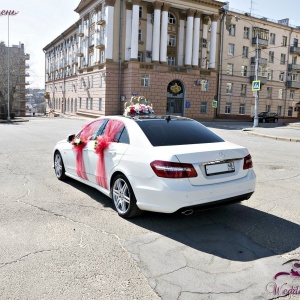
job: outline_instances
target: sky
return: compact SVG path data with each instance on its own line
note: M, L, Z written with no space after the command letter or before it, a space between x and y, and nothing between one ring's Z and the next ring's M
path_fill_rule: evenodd
M30 76L28 80L30 83L30 88L44 88L44 54L42 49L54 39L78 20L80 16L74 10L80 2L79 0L0 0L0 11L5 10L14 10L20 12L15 16L9 17L9 31L8 28L8 16L0 16L0 40L8 44L8 36L9 38L9 45L18 45L23 42L25 49L25 53L30 54L30 60L27 62L30 66L29 72ZM282 0L229 0L229 7L246 12L250 11L252 1L252 14L262 16L276 20L289 18L291 24L300 26L299 9L299 0L285 0L284 5Z

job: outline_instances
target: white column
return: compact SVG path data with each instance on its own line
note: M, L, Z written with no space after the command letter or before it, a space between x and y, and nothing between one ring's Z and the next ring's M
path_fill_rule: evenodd
M165 3L163 7L162 16L161 33L160 52L160 62L165 63L167 63L167 49L168 31L168 11L170 7L170 5Z
M139 1L135 1L133 2L132 11L132 19L131 38L131 52L130 59L133 60L137 60L138 56L138 42L139 24L139 4L136 4L140 2Z
M198 67L199 65L199 52L200 34L200 23L201 13L198 11L197 10L194 21L194 25L193 44L193 49L192 62L192 66L194 67Z
M180 15L179 27L178 40L178 53L177 62L178 66L183 66L184 50L184 39L185 21L185 15L181 14Z
M159 60L160 40L160 27L161 9L162 3L158 2L154 2L154 22L153 31L152 50L152 61L154 62L158 62Z
M209 63L209 67L210 69L214 69L216 65L216 55L217 37L217 25L218 15L213 15L211 18L211 29L210 46L210 50Z
M114 28L114 5L114 1L107 1L107 5L105 8L106 15L106 19L105 44L105 59L108 60L106 59L112 60L113 58L113 48Z
M146 45L146 51L149 53L151 53L152 49L152 42L153 32L152 15L152 10L149 6L148 8L147 15L147 28ZM147 57L147 53L145 59L146 62L151 62L151 56Z
M187 66L191 66L192 60L192 54L193 36L193 28L194 16L195 10L190 10L192 9L188 10L187 22L186 29L186 36L185 55L185 65Z
M208 43L207 39L208 35L208 21L209 21L208 17L205 17L203 20L203 29L202 42L201 49L202 47L201 56L201 68L206 68L207 56L207 43ZM203 39L207 40L206 41L206 47L203 47Z
M131 19L132 21L132 3L127 2L126 5L126 24L125 31L126 29L125 38L125 60L128 61L130 60L131 50L131 28L132 24Z

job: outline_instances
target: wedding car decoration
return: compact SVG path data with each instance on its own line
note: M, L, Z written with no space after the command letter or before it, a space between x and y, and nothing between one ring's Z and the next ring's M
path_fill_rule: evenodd
M124 106L124 116L144 115L153 114L154 114L154 111L152 106L147 99L143 96L138 96L140 97L132 96L130 102L126 102Z

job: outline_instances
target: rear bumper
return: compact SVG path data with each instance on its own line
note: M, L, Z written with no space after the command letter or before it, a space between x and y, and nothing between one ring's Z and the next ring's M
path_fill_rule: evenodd
M218 207L225 205L227 205L237 203L242 201L247 200L252 196L253 192L246 194L229 198L225 199L224 199L210 203L206 203L182 208L177 211L180 212L184 212L189 210L193 211L197 211L215 208Z
M142 210L166 213L173 213L183 208L200 207L204 208L214 205L218 205L241 201L248 199L255 190L256 177L252 168L245 177L227 182L211 184L202 186L193 186L189 183L188 179L176 180L171 179L167 180L162 180L157 177L155 177L145 180L139 178L129 177L129 179L137 200L137 206Z

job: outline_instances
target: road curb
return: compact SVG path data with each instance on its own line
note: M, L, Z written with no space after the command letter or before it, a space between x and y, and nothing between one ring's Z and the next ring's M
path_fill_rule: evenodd
M279 137L275 136L269 135L264 134L251 131L248 131L244 130L248 135L252 135L264 137L277 140L292 142L300 142L300 139L294 138Z

